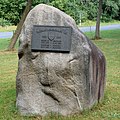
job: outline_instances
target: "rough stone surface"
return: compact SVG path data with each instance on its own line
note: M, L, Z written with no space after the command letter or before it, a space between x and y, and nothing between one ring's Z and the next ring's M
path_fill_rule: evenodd
M17 95L17 99L16 104L18 108L22 115L41 115L43 116L49 113L57 113L63 115L67 115L76 113L83 110L87 108L91 108L95 103L102 99L104 94L105 80L105 58L99 49L78 29L73 19L61 11L53 7L43 4L38 5L30 11L25 21L21 32L20 39L20 44L18 52L19 59L19 63L16 83ZM66 53L44 52L31 52L31 41L32 31L33 25L41 25L64 26L71 26L73 30L72 33L72 42L71 49L70 53Z

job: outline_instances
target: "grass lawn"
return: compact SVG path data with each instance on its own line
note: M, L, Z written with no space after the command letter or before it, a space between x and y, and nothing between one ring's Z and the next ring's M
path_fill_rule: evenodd
M81 24L82 28L84 26L95 26L96 25L96 21L92 21L88 20L86 22L82 23ZM101 26L109 25L116 24L120 24L120 21L112 20L114 21L106 22L101 22ZM80 25L79 24L79 26L80 26Z
M0 51L4 51L8 49L7 48L10 42L10 39L8 38L6 39L0 39ZM15 44L15 49L17 49L18 45L18 41L16 45Z
M43 118L37 117L39 116L33 117L21 117L15 106L16 98L16 88L15 83L16 85L15 79L17 71L17 66L18 62L17 51L10 52L6 51L4 51L7 47L9 39L0 39L0 120L49 120L120 120L120 30L112 30L110 31L102 31L101 36L102 34L103 39L94 41L93 42L102 50L106 57L107 63L107 77L106 79L107 83L105 91L105 96L103 101L97 105L94 106L91 110L87 110L82 113L74 115L74 116L65 117L52 115L47 116ZM90 37L92 37L90 32L85 34L89 36Z
M0 26L0 32L6 32L15 31L16 27L17 26L8 26L4 27Z

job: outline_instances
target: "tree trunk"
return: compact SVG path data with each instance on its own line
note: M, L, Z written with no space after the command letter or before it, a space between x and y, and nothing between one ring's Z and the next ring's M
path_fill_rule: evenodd
M14 34L13 35L11 39L11 41L9 45L7 50L9 51L14 50L14 47L16 43L22 28L24 22L26 18L26 17L30 10L32 5L32 0L28 0L26 7L21 18L20 22L18 24Z
M99 0L99 5L97 18L96 25L95 37L93 38L98 39L102 38L100 36L100 20L102 12L102 1L104 0Z

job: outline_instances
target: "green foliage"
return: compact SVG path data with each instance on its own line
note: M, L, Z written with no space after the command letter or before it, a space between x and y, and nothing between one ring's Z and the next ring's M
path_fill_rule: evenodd
M64 12L65 12L74 18L78 25L81 19L84 23L87 20L96 20L98 9L98 0L33 0L32 8L33 7L41 3L48 4L58 8ZM0 17L5 19L6 20L7 20L13 24L16 25L19 21L24 10L27 2L27 0L1 0L0 3ZM113 19L120 20L120 0L103 0L103 6L102 21L103 21L107 22L112 20Z
M10 21L11 23L16 25L19 21L24 9L26 5L26 1L24 0L1 0L0 3L0 17Z
M105 22L111 21L113 19L117 18L119 14L119 11L120 11L120 2L119 2L120 0L117 0L115 1L115 0L107 0L103 2L103 15L102 15L102 21L105 21ZM120 20L120 19L118 18ZM117 2L118 1L118 2Z
M91 20L96 20L97 14L97 2L88 2L83 5L83 10L86 11L87 15L88 15L88 19Z
M79 4L76 4L76 2L72 0L56 0L54 1L53 1L49 4L51 5L58 8L64 12L65 12L75 19L76 23L78 24L80 20L80 11L81 13Z
M10 23L11 22L2 18L0 18L0 26L2 26L3 27L13 25Z

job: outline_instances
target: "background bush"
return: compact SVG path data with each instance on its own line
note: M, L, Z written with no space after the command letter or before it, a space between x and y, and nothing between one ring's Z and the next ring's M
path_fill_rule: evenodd
M33 0L33 7L38 4L42 3L47 4L49 4L53 6L58 8L64 12L65 12L74 18L77 24L79 24L81 17L83 22L87 20L96 20L97 14L98 4L98 0ZM3 18L8 21L12 24L17 25L25 8L27 1L28 0L0 0L0 17ZM108 22L114 19L115 20L120 20L120 0L103 0L103 6L102 21L107 22Z
M13 24L9 23L11 22L3 18L0 18L0 26L4 27L5 26L9 26Z

